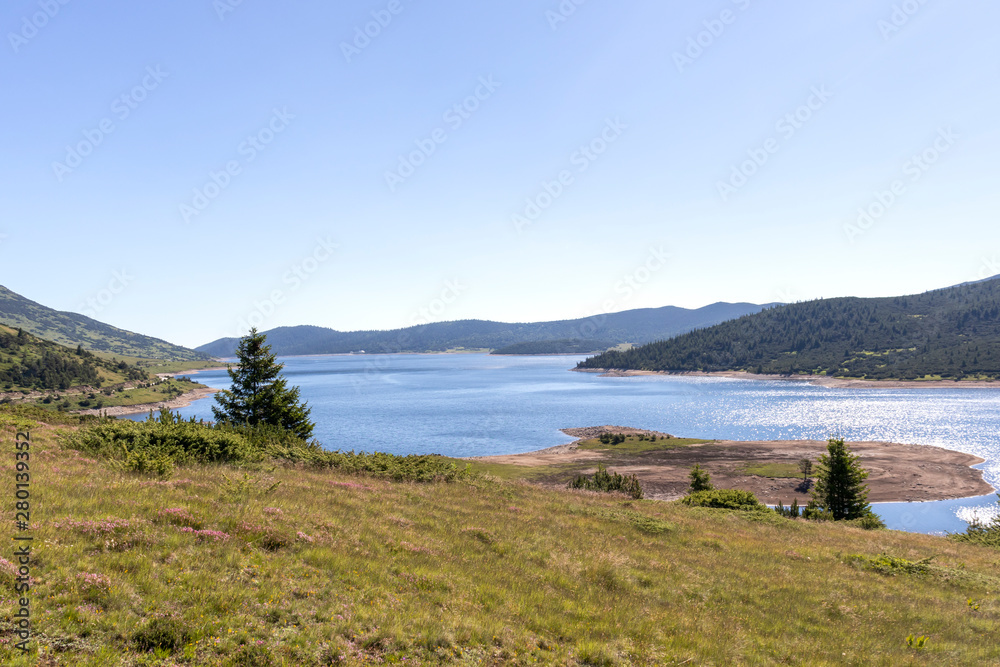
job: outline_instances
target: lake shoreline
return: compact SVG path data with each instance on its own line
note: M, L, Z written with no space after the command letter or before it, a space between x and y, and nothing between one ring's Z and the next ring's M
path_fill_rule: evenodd
M798 382L830 388L855 388L859 389L886 388L985 388L1000 389L1000 381L932 380L868 380L848 378L839 378L816 375L778 375L756 374L743 371L717 371L713 372L691 371L656 371L609 369L592 369L572 368L574 372L597 373L601 377L629 377L652 376L696 377Z
M204 387L183 394L171 400L127 406L112 406L103 408L75 411L74 414L99 416L104 415L111 417L116 417L147 413L151 411L158 411L166 409L176 409L190 406L193 402L203 399L217 393L219 389Z
M582 473L592 473L599 463L625 475L635 474L643 484L648 499L675 500L686 494L691 466L698 464L708 471L717 488L736 488L752 491L764 504L789 503L795 498L801 506L811 498L808 489L802 489L802 478L773 478L746 474L745 465L792 464L805 457L815 462L826 452L827 441L818 440L787 440L753 441L715 440L670 449L668 436L663 450L639 455L617 454L612 447L597 449L579 449L579 443L606 433L668 435L659 432L616 426L601 426L578 429L562 429L574 442L523 454L471 457L467 460L538 468L553 467L553 479L543 483L565 487L565 481L556 481L557 471L576 465ZM861 465L868 471L869 503L918 502L979 497L998 492L983 478L983 471L970 467L985 462L980 457L935 446L872 441L847 443L853 452L859 455Z

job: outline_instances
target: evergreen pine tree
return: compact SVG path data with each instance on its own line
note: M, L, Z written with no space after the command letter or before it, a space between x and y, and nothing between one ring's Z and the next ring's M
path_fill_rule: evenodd
M700 464L695 464L689 474L690 483L689 492L694 493L701 491L708 491L714 488L710 480L710 476L708 472L701 468Z
M829 512L834 520L855 519L872 514L871 508L867 500L868 488L864 481L868 476L868 472L861 467L858 455L852 453L846 446L843 438L830 438L828 442L828 453L820 456L810 507Z
M298 387L289 388L281 372L284 366L276 361L276 356L266 342L266 336L253 328L248 335L240 339L236 352L238 364L235 368L228 366L228 372L232 380L232 389L218 392L216 396L217 407L212 408L216 420L233 424L254 426L261 423L281 427L304 439L311 438L314 425L309 419L310 410L305 403L300 403Z

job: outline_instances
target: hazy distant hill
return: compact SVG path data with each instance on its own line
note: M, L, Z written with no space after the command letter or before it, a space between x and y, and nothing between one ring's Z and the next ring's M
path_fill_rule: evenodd
M607 352L580 363L578 367L667 371L706 371L743 370L766 374L819 373L833 376L912 379L939 376L943 378L1000 378L1000 276L990 279L910 296L879 298L836 298L779 306L729 322L622 352Z
M370 331L342 332L315 326L282 327L267 332L268 342L276 354L284 356L347 353L363 350L368 353L425 352L445 351L459 348L495 350L519 343L549 341L564 339L606 341L613 345L624 343L638 344L661 339L759 311L768 306L745 303L725 303L721 302L697 309L687 309L670 306L653 309L639 309L572 320L536 323L506 323L478 320L468 320L434 323L390 331ZM237 343L237 338L224 338L196 348L200 352L220 357L232 356Z
M30 300L0 285L0 322L14 328L20 328L40 338L73 348L81 345L88 350L120 355L174 361L184 361L210 359L207 355L154 338L116 328L76 313L57 311Z

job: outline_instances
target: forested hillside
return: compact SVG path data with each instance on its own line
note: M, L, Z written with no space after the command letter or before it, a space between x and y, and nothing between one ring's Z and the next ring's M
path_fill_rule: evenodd
M284 355L338 354L363 351L367 353L438 352L460 349L478 349L495 350L519 343L535 343L570 339L589 342L587 352L624 343L638 344L653 341L714 324L750 313L758 312L767 306L745 303L717 303L697 309L687 309L670 306L653 309L638 309L571 320L535 323L507 323L479 320L465 320L424 324L397 330L342 332L315 326L281 327L267 332L269 343L276 354ZM196 350L218 357L232 357L238 338L224 338L202 346Z
M609 341L578 339L556 339L558 340L537 341L518 343L495 350L491 354L498 355L538 355L561 354L584 354L601 352L616 345Z
M123 361L104 360L80 347L74 350L38 338L21 330L15 330L0 324L0 391L64 391L76 386L85 385L98 388L105 383L117 383L148 378L146 372Z
M948 379L1000 378L1000 280L995 279L909 296L882 298L834 298L774 307L760 313L622 352L608 352L583 361L577 367L666 371L711 371L740 370L768 374L807 373L856 378L885 379L943 378Z
M80 345L87 350L114 355L173 361L186 361L209 360L209 356L162 340L116 328L76 313L57 311L30 300L0 285L0 323L23 330L40 338L73 348Z

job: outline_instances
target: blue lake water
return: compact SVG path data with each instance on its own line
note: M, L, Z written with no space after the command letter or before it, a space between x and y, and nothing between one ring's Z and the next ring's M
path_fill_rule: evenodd
M834 433L850 440L876 440L934 445L977 455L988 461L981 466L989 483L1000 487L1000 389L948 388L918 389L834 389L797 382L656 376L605 378L589 373L569 372L581 356L517 357L466 354L460 355L372 355L281 358L289 385L298 385L312 409L316 438L328 448L460 456L519 453L570 442L560 428L610 424L652 429L682 436L727 439L824 439ZM874 507L891 528L921 532L959 532L975 514L987 519L998 506L995 494L980 498L922 503L881 503ZM213 387L227 388L230 380L224 370L192 374L193 379ZM179 410L185 417L212 419L211 397Z

